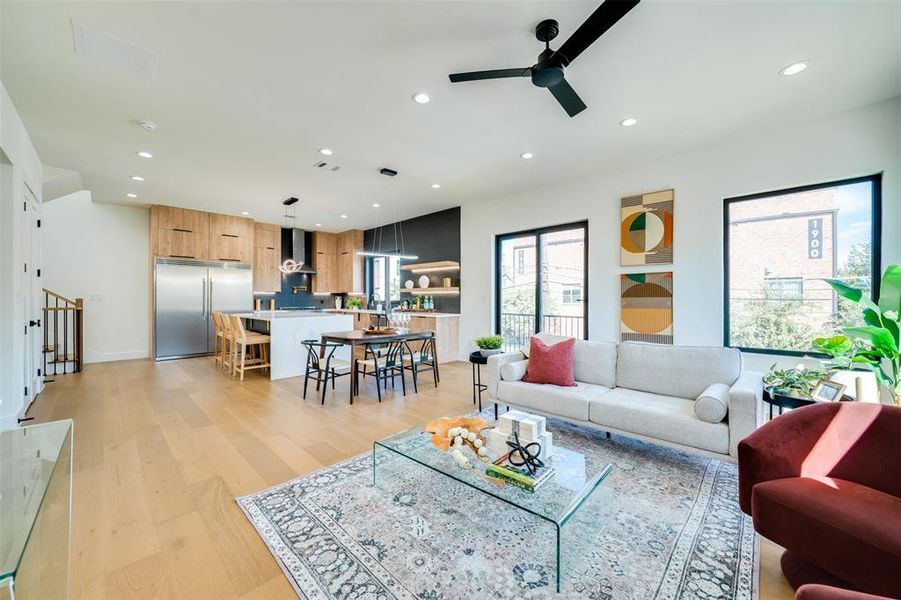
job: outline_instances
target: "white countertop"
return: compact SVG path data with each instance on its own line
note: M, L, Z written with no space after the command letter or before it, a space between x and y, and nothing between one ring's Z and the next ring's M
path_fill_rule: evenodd
M235 313L235 317L266 321L286 319L299 319L333 317L337 315L332 311L328 312L297 310L277 310L273 311L264 311L241 313Z
M402 311L415 317L436 318L461 317L459 313L424 312L409 311ZM377 314L384 315L384 311L380 312L372 309L325 309L326 312L356 314L354 313L367 314Z

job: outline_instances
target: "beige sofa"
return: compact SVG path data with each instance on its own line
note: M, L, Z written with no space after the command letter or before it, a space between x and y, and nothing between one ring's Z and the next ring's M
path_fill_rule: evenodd
M488 357L488 397L492 402L627 436L704 453L722 458L737 456L737 444L763 422L762 374L742 370L742 356L738 349L719 347L690 347L631 342L616 343L576 340L574 354L575 388L522 382L528 362L524 352L509 352ZM547 343L558 341L563 337L538 334Z

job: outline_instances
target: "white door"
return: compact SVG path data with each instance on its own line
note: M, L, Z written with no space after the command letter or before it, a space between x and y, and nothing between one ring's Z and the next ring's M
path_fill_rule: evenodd
M26 392L21 413L26 411L36 395L41 391L43 386L42 367L42 327L41 284L38 276L40 239L39 230L40 205L26 185L23 215L21 247L24 264L23 300L22 305L23 313L22 317L23 329L26 333L23 348L24 356L23 367Z

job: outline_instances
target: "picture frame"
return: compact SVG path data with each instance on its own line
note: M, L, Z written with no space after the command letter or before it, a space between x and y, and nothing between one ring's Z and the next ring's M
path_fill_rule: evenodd
M817 385L813 391L811 396L812 400L819 402L836 402L842 400L845 385L825 379L822 379Z

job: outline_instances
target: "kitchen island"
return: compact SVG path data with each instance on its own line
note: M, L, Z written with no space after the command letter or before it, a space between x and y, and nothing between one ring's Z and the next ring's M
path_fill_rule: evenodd
M246 321L247 327L270 335L270 378L273 380L304 375L307 358L307 352L301 342L305 340L320 340L323 333L350 330L354 328L353 317L348 315L317 311L276 310L242 313L235 314ZM334 357L350 361L350 348L340 348L335 351Z

